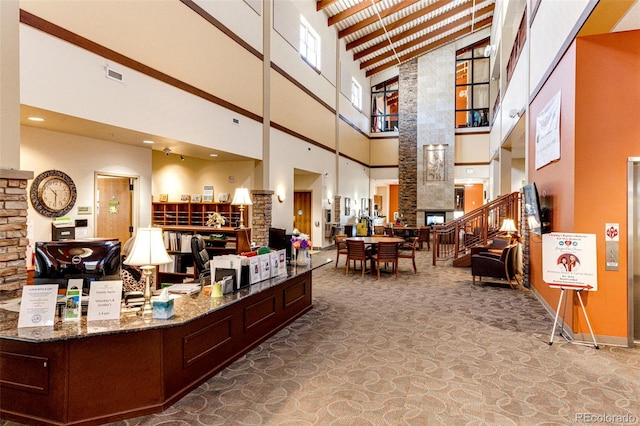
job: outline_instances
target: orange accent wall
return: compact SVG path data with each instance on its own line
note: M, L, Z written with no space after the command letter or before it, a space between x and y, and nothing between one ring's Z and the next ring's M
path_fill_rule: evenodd
M483 198L484 193L483 184L474 184L472 185L465 185L464 190L464 214L469 213L469 212L482 206L483 205L484 197Z
M399 185L391 184L389 187L389 209L387 217L389 222L392 222L394 219L394 215L393 217L394 212L398 212L399 206Z
M627 272L627 158L640 155L640 123L637 106L640 102L640 81L637 77L640 69L640 31L630 31L577 38L530 106L530 141L535 141L536 116L554 94L561 90L561 159L536 171L534 145L530 144L529 180L537 183L542 205L549 204L552 208L552 231L588 233L596 235L598 265L598 291L582 295L595 335L628 338ZM551 289L542 281L541 238L533 235L530 241L530 269L532 286L555 311L560 290ZM620 223L620 262L618 271L605 271L605 223ZM567 322L574 332L589 336L589 330L575 295Z

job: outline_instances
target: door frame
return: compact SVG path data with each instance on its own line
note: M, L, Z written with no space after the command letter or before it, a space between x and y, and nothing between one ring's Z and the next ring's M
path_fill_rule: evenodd
M133 190L131 196L131 225L133 229L133 235L134 237L139 226L140 206L140 182L141 180L139 175L134 175L119 173L95 171L94 174L94 203L93 207L94 237L97 233L97 220L99 196L98 191L98 181L99 177L109 177L128 178L133 184Z
M634 325L636 313L634 307L634 289L635 285L634 281L635 269L636 266L634 261L635 255L634 251L636 231L640 231L636 229L640 224L636 222L636 218L640 213L634 202L636 190L635 185L640 183L640 178L637 183L634 178L634 167L640 166L640 157L628 157L628 192L627 201L628 205L627 232L627 271L628 293L628 347L633 347L635 340L635 329ZM636 314L640 315L640 311Z

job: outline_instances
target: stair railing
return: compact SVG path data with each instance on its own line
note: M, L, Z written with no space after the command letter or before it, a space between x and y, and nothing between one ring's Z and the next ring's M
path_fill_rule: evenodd
M509 218L514 220L517 229L519 228L520 218L520 192L514 192L500 197L470 212L459 218L433 228L433 266L438 261L454 260L470 252L471 247L485 244L497 235L504 219Z

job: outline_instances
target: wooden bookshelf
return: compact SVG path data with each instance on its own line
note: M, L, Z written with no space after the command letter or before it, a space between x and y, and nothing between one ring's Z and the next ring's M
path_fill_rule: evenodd
M205 203L177 202L152 202L152 221L154 226L205 226L209 215L214 212L218 213L224 217L227 221L225 225L232 228L238 227L240 222L240 212L239 207L228 203L211 202ZM244 211L244 223L248 224L248 213L246 208Z
M166 271L158 270L158 283L175 283L184 281L184 279L189 279L196 278L194 269L194 273L188 274L185 270L187 266L195 266L190 247L190 242L184 245L180 242L183 234L188 236L198 234L202 235L208 252L211 257L218 255L231 254L238 254L251 250L251 228L236 229L231 227L214 228L216 227L185 225L187 226L173 225L160 226L167 235L175 234L175 246L172 242L168 250L169 255L173 256L179 260L177 270Z

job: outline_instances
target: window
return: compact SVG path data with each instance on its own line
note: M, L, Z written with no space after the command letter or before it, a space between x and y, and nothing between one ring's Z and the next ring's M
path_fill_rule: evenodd
M398 76L391 79L373 86L371 89L372 102L371 123L371 133L398 131Z
M362 88L360 84L353 78L352 77L351 90L351 102L353 106L359 110L362 110Z
M300 53L304 60L316 69L320 70L320 37L313 29L305 19L301 15L300 20Z
M455 122L456 128L476 127L489 125L489 102L490 58L485 56L485 49L489 44L489 40L487 39L460 50L456 54L456 74L455 103L456 107Z

